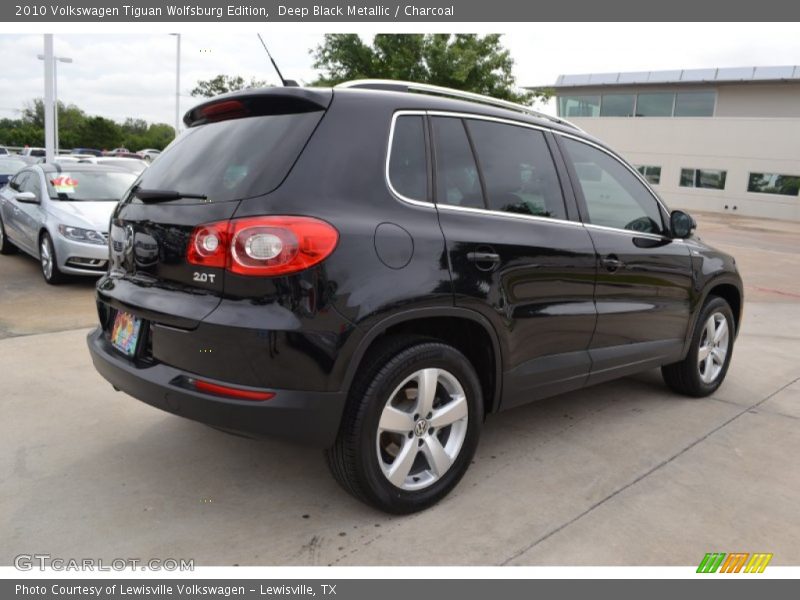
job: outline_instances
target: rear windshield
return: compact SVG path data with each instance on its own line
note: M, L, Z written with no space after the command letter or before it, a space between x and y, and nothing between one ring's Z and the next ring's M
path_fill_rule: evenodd
M286 176L321 118L323 111L259 116L229 120L189 128L177 138L141 176L138 186L143 189L178 191L183 194L208 196L206 202L221 202L246 198L268 193L276 188Z
M47 184L50 197L57 200L72 201L119 201L137 177L134 173L111 171L77 171L71 172L66 171L59 173L47 173Z

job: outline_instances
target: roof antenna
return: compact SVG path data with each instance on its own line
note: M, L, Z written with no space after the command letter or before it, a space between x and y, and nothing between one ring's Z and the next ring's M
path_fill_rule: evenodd
M282 83L283 87L298 87L297 81L284 79L281 72L279 68L268 49L268 48L259 32L257 35L269 58Z

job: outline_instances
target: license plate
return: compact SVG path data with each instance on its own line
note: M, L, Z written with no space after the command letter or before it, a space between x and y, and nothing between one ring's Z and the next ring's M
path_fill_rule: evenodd
M113 346L118 350L127 356L131 357L135 355L138 340L140 335L142 320L126 312L121 311L116 314L111 334L111 341Z

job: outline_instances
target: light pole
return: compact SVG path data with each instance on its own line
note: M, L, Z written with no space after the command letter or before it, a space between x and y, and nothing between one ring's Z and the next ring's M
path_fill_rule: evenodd
M66 57L52 56L53 74L53 86L54 108L54 154L58 156L59 146L58 111L57 80L57 62L68 63L72 63L74 59ZM45 55L40 54L36 56L40 60L45 60Z
M180 124L180 72L181 50L181 34L177 33L173 33L169 34L176 37L177 44L176 47L176 76L175 99L175 136L178 136Z

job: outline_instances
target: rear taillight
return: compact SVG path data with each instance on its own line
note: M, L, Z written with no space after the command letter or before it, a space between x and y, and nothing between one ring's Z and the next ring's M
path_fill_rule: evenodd
M316 218L288 216L269 216L244 218L198 226L192 234L186 258L190 264L212 267L225 268L234 273L249 276L272 276L292 274L318 264L332 253L338 243L338 232L333 226Z
M201 226L196 228L193 232L188 250L187 257L189 263L202 266L223 268L227 267L227 250L229 235L229 222L225 221Z

